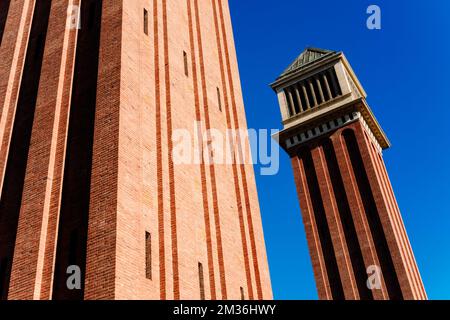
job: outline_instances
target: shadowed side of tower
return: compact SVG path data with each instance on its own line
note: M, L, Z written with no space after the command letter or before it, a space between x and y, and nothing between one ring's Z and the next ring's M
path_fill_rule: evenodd
M272 85L278 96L284 128L276 137L284 150L290 155L293 169L317 287L320 299L391 299L395 300L427 298L422 282L382 157L382 150L390 147L390 143L366 102L366 94L343 53L308 47L283 73Z

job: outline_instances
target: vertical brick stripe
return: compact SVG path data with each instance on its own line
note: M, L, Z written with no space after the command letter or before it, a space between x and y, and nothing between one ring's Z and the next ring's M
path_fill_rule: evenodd
M21 76L24 59L24 55L28 44L28 40L34 9L34 1L29 1L21 0L10 3L1 1L0 8L0 30L2 38L2 44L4 40L4 45L0 46L0 70L3 70L0 74L0 117L3 113L4 106L7 99L7 93L11 94L12 83L19 81L17 78ZM5 6L7 3L8 7Z
M413 276L413 281L418 299L426 299L426 296L422 282L412 250L410 246L409 240L406 234L406 231L395 196L387 174L386 168L381 154L377 152L372 143L371 145L372 153L379 172L381 181L386 193L389 204L391 206L392 214L396 222L398 230L406 256L409 265L409 269Z
M53 299L83 299L83 281L82 290L69 290L65 284L67 268L71 265L79 265L83 276L86 270L86 254L88 226L90 217L89 207L91 184L91 170L92 166L95 122L98 71L99 65L99 55L102 9L102 0L84 0L81 4L81 17L91 16L90 20L82 18L81 25L77 40L76 56L67 139L67 148L64 169L59 222L53 292Z
M77 33L77 29L72 30L66 30L66 37L64 43L64 53L61 71L61 76L62 82L59 95L60 114L55 126L56 133L54 138L56 143L54 153L54 165L52 169L53 183L49 191L50 195L49 204L48 222L43 271L40 300L50 300L52 295L53 275L55 265L56 245L58 230L60 203L61 203L62 183L64 168L64 161L66 153L66 142L68 130L68 120L70 109L70 105L75 59ZM80 0L70 0L70 4L79 6Z
M394 234L397 240L399 247L400 254L405 263L405 267L408 271L407 275L410 280L412 288L412 292L414 296L414 299L418 299L420 295L414 272L411 263L405 244L402 231L401 231L398 219L397 218L397 213L394 207L389 191L387 190L387 186L379 160L377 154L372 143L365 132L362 136L365 138L365 144L372 162L375 168L376 175L378 178L378 182L385 201L387 210L389 214L393 228ZM361 130L365 130L361 128Z
M161 121L161 87L159 55L159 27L158 4L158 0L153 0L154 34L154 53L155 75L155 88L156 122L156 144L157 148L156 152L157 156L157 181L158 197L157 201L158 211L159 250L160 276L160 296L161 300L167 299L166 290L165 244L165 234L163 190L162 145L162 134L161 130L162 125Z
M179 301L180 295L179 273L178 264L177 223L175 191L174 165L172 155L173 146L172 135L172 110L171 93L170 70L169 48L168 29L167 4L167 0L163 0L162 4L163 16L163 28L165 75L166 112L167 126L168 165L169 179L169 188L171 231L172 253L172 264L174 299Z
M39 155L49 142L47 136L39 140L39 134L33 136L33 128L36 114L43 115L36 120L42 120L44 127L51 116L45 117L45 106L40 103L38 108L38 97L39 89L44 89L46 84L40 85L41 72L52 63L44 57L44 46L47 36L52 0L42 0L36 4L24 69L11 138L10 149L6 167L5 180L0 207L2 219L8 219L11 225L7 233L11 233L10 241L15 238L14 259L12 264L9 299L34 299L34 283L36 271L38 249L36 244L40 241L41 218L42 212L38 209L43 199L37 199L41 193L41 187L45 188L47 171L40 174L38 170L45 166L45 160L32 154ZM29 181L34 174L39 177L38 181ZM22 202L28 204L22 206ZM30 242L36 245L31 246Z
M380 266L380 264L373 240L372 235L362 201L359 194L357 184L348 153L345 147L345 143L340 130L331 137L339 168L342 177L345 190L348 197L349 204L353 221L354 221L359 243L361 248L365 266L366 268L372 265ZM383 300L388 299L388 294L383 275L381 275L381 290L373 290L372 292L374 300Z
M214 164L209 164L209 168L211 180L213 201L213 207L216 232L216 237L218 257L220 278L221 290L223 300L227 300L227 293L225 277L225 268L223 254L222 236L221 234L220 215L218 206L216 176ZM198 5L198 0L194 0L194 7L197 32L197 38L199 54L202 93L203 97L203 103L205 119L206 130L210 130L209 105L208 100L205 69L204 62L201 28ZM206 152L210 152L209 148Z
M378 155L382 170L387 186L389 192L393 201L393 205L397 213L398 222L404 238L405 244L413 266L413 271L415 275L421 298L427 300L427 295L417 265L408 237L406 233L406 230L395 195L390 181L384 161L381 154Z
M374 164L379 181L380 188L384 195L385 200L387 204L389 213L391 217L400 251L402 256L405 261L406 268L408 271L408 276L410 278L414 299L425 299L422 282L418 273L417 265L410 249L409 242L406 234L406 230L402 221L399 208L394 196L392 188L388 179L386 169L381 156L376 150L363 128L360 129L364 132L364 136L366 140L366 146Z
M356 286L355 276L351 265L349 253L343 229L342 222L340 218L334 192L331 185L331 179L329 173L329 169L326 163L322 145L320 144L312 149L313 164L317 175L320 193L323 201L325 214L333 244L334 253L339 271L340 280L342 284L346 301L347 300L355 300L360 298L358 290Z
M139 1L79 0L0 0L0 141L0 174L2 182L0 209L0 259L2 278L1 298L56 300L169 299L198 298L198 275L189 261L202 264L200 297L208 299L255 298L260 266L264 297L271 298L270 283L259 217L250 214L259 214L251 166L238 166L238 154L233 154L236 162L227 169L202 158L214 149L210 144L195 152L203 161L187 168L176 167L173 150L179 146L173 138L179 124L195 120L202 125L193 133L199 136L218 124L224 129L234 129L245 123L232 39L227 44L230 50L228 70L221 26L231 35L227 3L223 3L222 24L220 20L217 0L143 0ZM157 273L156 282L146 277L144 232L155 233L155 248ZM81 270L81 290L69 290L66 285L68 265L77 265ZM69 5L78 5L81 10L81 29L68 28ZM136 136L141 121L147 122L148 144L138 144L142 137ZM35 28L46 24L42 11L46 4L50 5L48 35ZM142 214L142 201L155 209L155 215ZM234 86L236 97L237 109L233 110L229 83ZM152 166L141 182L143 161ZM154 203L149 192L140 193L155 186ZM252 248L252 236L261 257ZM198 180L188 180L191 174L198 175ZM144 20L154 30L154 34L143 24ZM148 12L154 19L153 23L148 20Z
M204 161L200 162L202 195L205 227L208 265L211 299L214 300L217 298L216 292L215 277L212 248L211 227L209 212L209 208L207 192L206 169ZM191 0L187 0L189 30L189 34L191 57L191 62L192 66L195 107L196 120L199 122L202 120L201 117L200 105L199 90L197 68L197 64L195 50L194 30L193 26L192 7ZM200 149L199 152L200 160L202 157L202 153Z
M2 192L4 184L4 179L6 167L6 163L9 152L10 139L18 101L18 97L23 74L24 67L35 4L34 0L27 1L23 0L12 3L9 10L5 32L0 49L0 64L2 72L0 74L0 172L0 192ZM12 29L10 33L8 29Z
M0 45L1 45L3 37L4 30L6 22L10 4L10 0L2 0L0 3Z
M408 264L407 258L404 253L401 239L399 233L397 224L390 207L389 202L384 191L382 182L379 176L379 170L372 154L368 139L364 132L362 124L358 121L353 131L359 147L359 151L364 162L365 169L373 195L380 220L389 251L390 256L393 264L393 270L392 274L400 287L402 299L416 299L415 295L414 284Z
M94 141L92 159L91 187L89 215L86 263L86 274L84 300L112 299L116 298L116 266L118 195L119 145L121 77L122 37L122 31L123 1L103 1L102 8L99 61L95 118Z
M62 164L55 162L59 131L65 132L67 116L63 98L70 96L72 75L73 54L71 54L72 60L68 55L69 40L75 41L76 30L68 30L67 25L67 10L69 3L74 1L65 0L52 2L51 15L49 26L49 40L45 46L50 47L55 47L59 50L50 53L46 52L41 77L48 80L41 83L39 91L46 94L40 94L38 98L30 151L26 182L23 203L33 203L33 206L26 206L21 215L27 224L33 219L30 215L35 214L41 226L39 241L36 242L37 265L35 278L34 299L40 299L44 275L51 279L53 268L46 268L44 260L52 266L54 262L46 259L46 250L54 252L55 246L47 247L47 240L56 236L55 228L49 227L51 217L50 213L51 207L51 195L54 184L58 178ZM46 183L40 184L36 183L36 176L46 176ZM60 123L64 128L59 128ZM29 242L31 237L27 236Z
M295 182L302 212L302 216L310 254L314 273L316 281L316 285L318 293L319 299L324 300L332 300L332 295L328 275L325 265L324 257L322 251L322 245L320 241L311 201L309 197L310 193L306 177L303 161L300 157L296 155L291 158Z
M235 155L234 156L232 167L236 200L236 206L238 210L238 214L241 233L241 237L244 261L244 267L246 276L249 300L253 300L253 284L252 286L250 267L249 258L245 227L240 188L239 185L238 170ZM227 127L229 129L233 128L231 121L230 107L228 98L228 94L223 56L222 45L220 39L220 34L216 3L215 0L211 0L213 9L214 22L219 62L222 86L223 90L225 106Z
M370 166L368 156L362 145L364 137L357 136L357 131L352 129L347 129L343 131L343 136L358 188L369 224L383 274L390 299L404 299L405 295L401 288L403 282L401 278L406 274L398 274L397 268L402 266L396 264L398 256L398 250L393 247L397 246L393 242L391 230L387 225L386 214L379 201L380 199L378 191L375 184L374 172L365 167Z
M247 181L247 177L244 164L240 164L240 168L242 179L244 193L244 197L247 215L247 222L249 229L253 264L257 287L258 299L263 299L259 267L258 258L256 247L256 242L254 233L252 213L250 208L248 188ZM228 40L223 11L222 1L218 0L220 17L222 30L222 37L223 37L225 53L227 69L233 112L235 129L239 129L240 127L237 112L236 99L234 89L234 82L232 77L230 55L228 45ZM238 147L240 159L243 159L242 155L241 142L238 142Z
M311 206L317 228L319 240L321 243L321 253L323 256L330 286L331 293L334 300L339 300L344 299L344 295L343 284L341 280L335 248L336 244L333 242L330 230L330 226L327 220L325 209L325 204L319 188L319 179L313 161L313 155L311 149L306 147L301 149L298 153L304 167L305 173L306 183L308 187Z
M4 33L2 37L2 44L0 47L0 71L0 192L2 195L1 203L5 202L3 194L5 174L13 125L15 116L27 51L29 38L34 10L35 1L16 0L12 2L9 6L7 15L5 19ZM2 271L6 275L1 286L0 299L6 299L8 295L10 278L15 241L18 217L11 211L0 205L0 232L2 240L0 243L0 258L2 265Z
M339 214L340 222L342 226L349 255L357 286L360 300L373 300L373 296L371 290L368 288L366 283L367 277L366 269L360 244L358 240L358 234L356 230L356 225L352 218L349 198L346 193L342 176L340 172L335 151L333 147L331 139L326 139L323 145L323 151L326 162L334 196Z
M247 223L249 231L251 246L252 257L256 283L258 299L261 300L263 299L261 282L260 275L258 257L256 247L256 241L254 232L252 212L250 205L250 202L247 181L247 176L245 168L245 165L241 164L240 167L242 179L244 194L244 198L246 207L247 217Z

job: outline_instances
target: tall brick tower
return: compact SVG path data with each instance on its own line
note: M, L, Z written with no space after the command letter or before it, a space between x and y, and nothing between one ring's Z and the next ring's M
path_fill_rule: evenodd
M284 127L278 137L280 145L291 157L311 258L320 299L426 299L426 295L416 263L382 157L382 150L390 147L390 143L366 102L366 94L345 57L342 53L308 47L272 85L278 96Z
M174 146L173 133L180 128L198 137L196 123L201 123L204 130L212 128L220 130L247 128L227 0L0 0L0 187L0 297L6 299L270 299L272 294L252 164L223 165L204 161L182 164L175 163L172 153ZM78 267L81 275L81 289L70 290L66 281L78 272L70 266Z

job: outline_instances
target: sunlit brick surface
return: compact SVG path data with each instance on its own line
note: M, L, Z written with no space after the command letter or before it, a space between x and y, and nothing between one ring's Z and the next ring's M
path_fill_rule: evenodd
M250 165L175 164L171 159L172 133L179 128L195 134L194 121L202 121L204 128L247 128L227 0L42 0L37 4L30 0L12 0L0 7L6 19L0 51L0 162L1 184L0 241L1 299L200 299L199 262L203 267L205 299L241 299L241 287L246 299L273 299L253 169ZM80 265L82 273L82 290L69 291L66 286L68 265ZM81 30L73 29L67 22L71 6L78 6L81 11ZM144 9L147 10L148 34L144 33ZM221 93L221 111L217 99L217 87ZM185 74L184 51L187 57L188 75ZM27 59L34 69L27 69Z

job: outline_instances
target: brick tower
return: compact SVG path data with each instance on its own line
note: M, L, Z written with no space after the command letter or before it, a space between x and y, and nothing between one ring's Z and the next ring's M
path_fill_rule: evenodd
M272 299L272 294L252 164L224 165L208 162L177 164L172 156L174 146L173 133L180 128L198 137L196 123L201 123L203 129L215 128L221 130L247 128L227 0L0 0L0 7L0 268L0 297L7 299ZM82 288L71 290L67 285L71 266L79 267Z
M277 137L282 148L290 155L292 164L319 296L320 299L426 299L426 295L416 263L382 157L382 150L390 147L390 143L366 102L366 94L345 57L342 53L308 47L272 85L278 95L284 128Z

